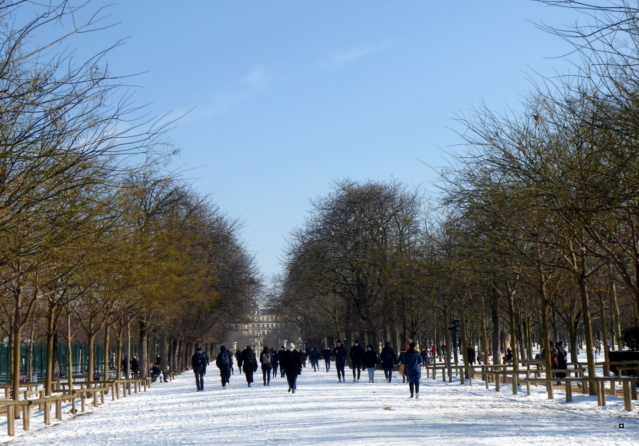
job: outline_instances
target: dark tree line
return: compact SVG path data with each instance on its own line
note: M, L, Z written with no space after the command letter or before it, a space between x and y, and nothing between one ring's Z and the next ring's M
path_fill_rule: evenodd
M169 121L151 118L134 101L122 78L107 72L109 48L83 61L65 48L81 43L82 36L106 26L104 11L89 2L60 1L43 4L27 1L0 1L0 308L0 336L11 344L13 398L17 398L21 367L21 344L45 340L47 345L46 392L51 393L51 382L59 377L57 348L60 343L84 342L89 345L88 380L94 379L94 344L103 343L107 365L115 336L118 368L124 353L130 357L130 329L138 334L143 376L148 372L148 335L161 339L165 368L183 369L195 342L217 342L225 336L225 322L233 322L252 310L260 282L253 260L239 240L238 223L228 218L208 199L197 194L184 180L162 173L162 166L172 154L163 140Z

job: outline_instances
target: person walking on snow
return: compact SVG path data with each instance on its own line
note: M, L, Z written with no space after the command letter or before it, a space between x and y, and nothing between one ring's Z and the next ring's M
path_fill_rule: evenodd
M368 372L369 376L369 383L374 383L374 373L378 360L377 353L373 349L373 345L368 345L366 350L364 354L363 362Z
M253 381L253 373L258 370L257 361L255 353L250 346L246 346L248 347L241 353L242 365L248 386L250 388Z
M274 349L271 349L271 353L272 373L272 377L275 378L277 377L278 368L279 364L279 357L277 353Z
M281 377L283 378L285 374L283 367L281 367L282 360L285 352L286 350L284 346L285 345L282 345L279 352L278 353L278 358L280 365Z
M391 346L390 342L387 342L381 353L381 359L382 365L387 383L391 383L392 377L392 368L398 363L398 359L396 354L394 350Z
M345 365L347 353L345 348L341 342L337 342L336 346L333 351L333 355L335 358L335 364L337 371L338 378L338 382L345 382Z
M260 355L260 360L261 368L263 375L263 380L264 386L269 386L270 382L272 366L272 357L270 352L267 346L264 346L263 350Z
M406 376L408 379L411 399L414 395L416 400L419 398L419 387L421 376L421 365L423 361L421 356L417 350L414 342L409 343L409 349L402 355L401 363L405 365L406 371Z
M321 357L321 355L319 351L318 351L316 347L314 347L310 350L309 357L310 361L313 368L313 371L316 372L319 370L319 361Z
M232 353L227 350L225 346L221 346L220 352L217 356L216 360L216 364L220 372L221 381L223 389L228 389L231 374L231 370L233 366Z
M208 356L205 352L203 352L199 346L198 346L194 355L192 356L191 363L195 375L196 385L197 391L203 391L203 377L206 372L206 368L209 363Z
M361 371L363 367L364 352L363 348L359 345L359 341L356 339L354 344L350 350L350 357L352 365L353 375L353 382L359 382Z
M284 352L282 360L280 364L281 369L285 372L289 386L288 392L296 393L296 383L298 375L300 375L302 371L302 355L295 348L294 344L290 342L288 350Z
M238 348L235 354L236 360L236 362L238 366L239 373L242 374L243 363L242 362L242 350L239 348Z
M322 355L325 361L326 371L327 372L331 371L330 370L330 366L331 354L332 356L331 350L327 347L322 351Z

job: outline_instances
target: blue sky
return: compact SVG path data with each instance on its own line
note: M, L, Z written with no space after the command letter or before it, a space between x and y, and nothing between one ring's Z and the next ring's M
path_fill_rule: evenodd
M280 262L287 237L294 228L302 226L311 207L310 200L328 194L338 179L390 181L394 178L413 188L421 187L434 195L435 169L446 165L449 152L461 151L455 118L484 102L496 112L518 107L531 88L530 79L533 70L546 75L567 71L567 63L558 57L568 52L567 44L537 29L533 23L568 24L577 18L568 11L546 7L530 0L315 1L129 0L108 7L109 22L118 24L96 35L78 38L84 52L100 49L122 38L128 39L108 56L110 69L114 74L143 73L133 78L136 102L147 104L150 113L178 115L191 110L166 137L181 151L169 168L192 181L195 189L210 196L225 214L245 222L240 236L265 277L282 272Z

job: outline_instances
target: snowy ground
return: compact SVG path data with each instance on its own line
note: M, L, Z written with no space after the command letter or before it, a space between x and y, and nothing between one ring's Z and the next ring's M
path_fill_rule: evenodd
M563 392L556 391L556 400L548 400L540 387L527 397L524 386L518 395L513 395L509 386L502 386L501 393L485 389L483 382L475 380L472 387L454 382L449 384L423 376L419 400L409 399L408 386L395 377L393 384L387 384L381 371L376 372L376 382L371 384L363 373L359 383L338 383L334 370L314 372L307 366L299 378L297 394L288 393L285 378L274 378L268 388L262 385L260 371L252 387L248 389L243 375L232 375L230 389L222 391L216 369L212 366L207 373L204 392L196 392L192 373L183 373L172 382L155 384L148 391L107 403L84 415L73 416L65 413L63 421L54 426L44 427L41 414L33 413L30 432L23 432L20 421L16 422L16 436L10 444L48 445L128 445L132 444L163 445L202 445L210 444L265 445L271 444L336 445L440 444L531 445L556 443L586 445L639 444L639 403L634 401L633 412L623 412L623 398L608 397L606 408L598 407L595 398L575 393L573 403L564 403ZM0 442L12 441L6 434L6 422L3 416L0 425Z

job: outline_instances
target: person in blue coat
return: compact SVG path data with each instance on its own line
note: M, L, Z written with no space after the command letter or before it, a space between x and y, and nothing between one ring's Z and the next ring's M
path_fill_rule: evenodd
M423 360L420 354L416 349L415 342L410 342L408 351L406 351L402 357L401 362L405 365L406 371L406 375L408 379L411 399L414 395L416 400L419 398L419 385L421 377L421 365Z

